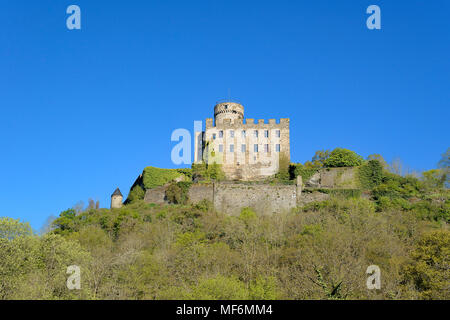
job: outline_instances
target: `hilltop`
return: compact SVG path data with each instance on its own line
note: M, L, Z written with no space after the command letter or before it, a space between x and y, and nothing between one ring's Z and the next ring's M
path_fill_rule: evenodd
M52 232L42 236L33 235L27 226L15 220L0 220L0 256L8 258L0 260L0 271L3 280L0 286L0 299L221 299L450 299L449 280L450 233L448 227L450 216L450 192L445 188L441 170L420 177L395 175L379 158L357 162L359 187L361 192L321 190L330 196L325 200L312 202L272 215L261 215L251 208L243 208L238 215L228 215L214 209L210 202L204 201L194 204L175 191L169 204L145 203L140 196L131 196L138 185L144 191L164 185L181 187L200 174L198 168L187 170L170 170L147 168L135 184L125 205L116 209L88 209L78 212L73 209L65 210L54 222ZM308 163L294 165L265 183L291 183L291 174L302 175L307 182L323 165L312 166ZM65 286L66 266L79 265L82 273L82 290L69 292ZM376 264L381 270L381 290L368 290L366 268ZM211 170L216 177L219 171L206 168L200 181L211 179Z

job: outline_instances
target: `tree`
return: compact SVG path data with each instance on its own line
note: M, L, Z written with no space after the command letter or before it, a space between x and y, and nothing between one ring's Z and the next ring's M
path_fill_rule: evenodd
M11 240L17 237L25 236L29 236L33 235L33 232L29 224L30 223L24 223L19 220L14 219L7 217L0 217L0 238Z
M442 188L444 185L446 179L446 175L443 169L433 169L429 170L422 173L422 178L426 186L430 188Z
M311 169L323 168L324 166L325 161L327 160L330 155L330 151L328 150L320 150L316 151L314 156L313 156L311 161L308 161L304 164L306 168Z
M383 169L387 169L388 168L388 164L387 163L381 154L372 154L367 157L367 159L368 161L373 160L377 160L382 165Z
M416 287L419 291L422 298L427 299L448 299L448 295L450 274L450 264L449 260L450 252L450 232L446 230L439 230L425 234L419 242L411 255L414 261L411 265L406 266L405 271L406 278L414 283Z
M377 186L382 183L383 175L383 169L382 165L378 159L374 159L368 161L363 165L359 169L359 178L361 185L364 189L371 189Z
M350 150L341 148L336 148L331 152L329 156L324 162L324 167L352 167L361 165L363 163L363 159L361 156Z
M223 180L225 177L225 175L222 169L221 165L220 165L215 162L213 164L209 165L207 170L209 178L218 181Z

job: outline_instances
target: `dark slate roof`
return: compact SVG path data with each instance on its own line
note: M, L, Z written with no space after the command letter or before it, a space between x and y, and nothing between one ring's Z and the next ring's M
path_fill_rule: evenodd
M116 195L120 196L124 197L123 196L119 188L117 188L112 195L112 196L116 196Z

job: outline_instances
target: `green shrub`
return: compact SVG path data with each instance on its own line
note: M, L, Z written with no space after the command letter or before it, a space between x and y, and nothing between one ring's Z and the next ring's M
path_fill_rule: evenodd
M128 195L128 199L130 203L132 203L139 200L143 200L145 196L145 192L141 186L137 185L130 191L130 194Z
M354 152L350 150L341 148L336 148L331 152L329 156L324 162L324 167L352 167L361 165L363 162L363 158Z
M289 169L290 163L289 164L289 159L286 154L282 153L280 153L279 156L279 169L277 175L276 173L276 177L282 181L286 181L290 179Z
M145 189L151 189L160 186L164 185L174 180L179 177L188 177L186 173L191 171L188 169L165 169L153 167L145 167L143 174L143 184Z
M444 184L446 180L446 175L444 170L438 169L431 169L433 170L426 171L422 173L423 178L422 178L425 185L427 187L431 189L439 189L444 187Z
M186 205L189 199L188 195L189 189L192 183L193 182L182 181L184 182L172 183L167 187L167 188L165 192L166 197L169 202L175 204L179 204Z
M201 163L192 164L192 177L194 180L203 181L207 181L211 180L220 181L225 179L225 175L220 164L215 163L209 164L208 164L204 162Z
M448 299L449 293L449 288L450 270L449 266L450 246L450 232L446 230L439 230L425 234L417 244L415 249L411 255L413 262L405 267L405 279L414 283L415 287L420 293L420 298L427 299Z
M213 210L213 204L212 202L205 199L202 200L194 205L194 208L201 211L202 212L207 212Z
M323 168L324 166L325 161L327 160L330 155L330 151L328 150L319 150L317 151L316 151L314 156L313 156L311 161L309 161L305 162L305 167L309 169L316 169Z
M252 208L246 207L242 209L240 214L238 218L247 224L251 221L257 218L257 216L255 212Z
M191 294L189 298L196 300L241 300L248 299L248 292L244 283L238 279L234 277L226 277L219 275L213 278L205 279L200 280L198 284L193 288Z
M417 178L410 176L404 177L391 173L385 172L383 176L382 183L372 189L372 194L377 201L380 197L397 198L402 198L407 199L413 197L420 197L423 193L423 184Z
M296 164L292 164L290 168L291 175L291 179L296 179L299 174L302 178L303 183L307 182L314 174L318 172L318 168L308 168L300 163Z
M362 188L366 190L370 190L382 183L383 175L383 167L381 163L377 160L370 160L359 167L358 171L358 175L360 183Z

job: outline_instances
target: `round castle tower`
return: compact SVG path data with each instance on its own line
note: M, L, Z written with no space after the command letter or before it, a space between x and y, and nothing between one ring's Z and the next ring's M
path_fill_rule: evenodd
M123 196L121 193L119 188L117 188L111 196L111 208L121 208L123 204Z
M227 101L225 102L221 102L216 104L214 108L214 114L215 122L216 124L221 123L223 123L224 118L225 119L229 119L233 122L238 119L244 119L244 108L241 104L236 102Z

